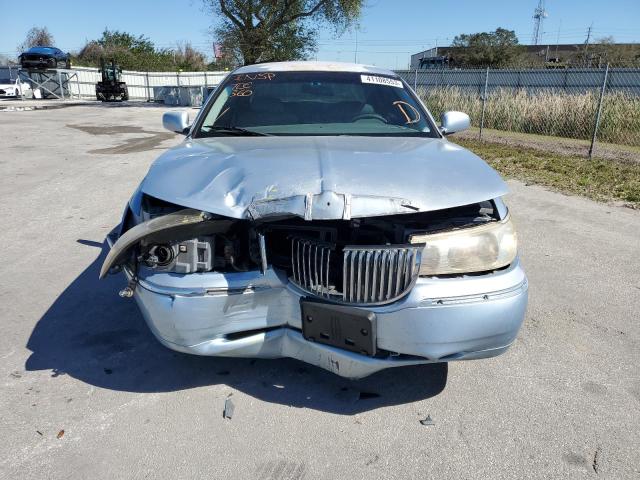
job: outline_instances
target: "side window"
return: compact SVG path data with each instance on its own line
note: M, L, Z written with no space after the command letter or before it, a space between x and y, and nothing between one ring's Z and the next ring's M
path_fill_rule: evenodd
M227 102L230 96L232 88L229 84L221 92L209 111L206 118L203 123L203 127L211 126L215 125L216 121L228 112L229 108Z

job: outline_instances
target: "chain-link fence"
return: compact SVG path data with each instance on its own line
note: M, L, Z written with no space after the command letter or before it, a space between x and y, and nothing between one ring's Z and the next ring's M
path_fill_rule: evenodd
M556 142L569 146L570 151L582 154L605 153L611 150L611 144L633 147L640 147L640 69L607 66L597 69L442 69L397 71L416 91L436 118L446 110L459 110L469 114L480 138L526 144L548 141L551 146Z

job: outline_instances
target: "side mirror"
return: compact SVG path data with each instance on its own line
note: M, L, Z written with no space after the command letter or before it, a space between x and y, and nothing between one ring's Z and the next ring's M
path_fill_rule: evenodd
M449 111L441 114L441 131L444 135L448 135L468 129L470 126L470 117L466 114L462 112L456 111Z
M186 111L173 111L171 112L165 112L162 118L163 128L172 132L184 134L186 135L190 126L189 121L189 113Z

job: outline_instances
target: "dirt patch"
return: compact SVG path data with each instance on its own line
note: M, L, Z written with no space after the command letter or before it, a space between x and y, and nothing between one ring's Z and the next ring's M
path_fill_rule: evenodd
M97 154L120 154L135 153L155 149L163 142L175 137L175 134L168 132L149 131L140 126L120 125L93 126L87 125L76 125L68 124L65 126L93 135L137 134L146 134L147 136L124 139L122 144L88 151L88 153Z

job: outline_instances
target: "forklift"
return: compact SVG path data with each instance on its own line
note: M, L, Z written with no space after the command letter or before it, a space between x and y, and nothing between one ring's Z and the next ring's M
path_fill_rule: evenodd
M115 100L126 101L129 99L128 90L125 82L121 81L122 70L112 59L108 65L102 57L101 59L101 74L102 80L96 84L96 99L104 102L109 101L117 101Z

